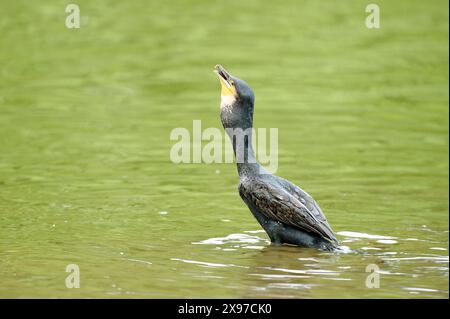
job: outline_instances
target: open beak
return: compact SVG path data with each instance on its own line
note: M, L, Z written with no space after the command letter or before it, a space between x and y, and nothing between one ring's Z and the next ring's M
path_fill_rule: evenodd
M214 71L218 76L220 80L221 84L221 96L230 96L236 97L236 90L230 74L220 65L216 65Z

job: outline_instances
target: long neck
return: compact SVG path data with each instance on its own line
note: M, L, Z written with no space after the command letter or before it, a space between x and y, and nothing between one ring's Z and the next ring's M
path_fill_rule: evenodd
M252 136L253 132L251 127L244 129L240 128L230 129L226 129L231 141L233 148L236 160L238 173L241 178L246 176L255 175L259 174L261 167L259 163L257 162L254 150L252 144Z
M246 176L258 174L261 170L261 166L256 160L255 152L252 145L253 125L253 105L245 105L247 106L228 108L223 108L221 114L222 123L232 143L237 165L238 173L241 178Z

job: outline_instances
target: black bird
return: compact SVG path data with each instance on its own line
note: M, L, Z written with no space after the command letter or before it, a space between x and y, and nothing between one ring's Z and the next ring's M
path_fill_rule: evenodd
M220 115L222 123L231 140L235 154L240 182L238 187L240 196L266 232L273 244L287 244L305 247L311 247L330 251L338 247L338 242L322 211L314 199L299 187L285 179L271 174L260 165L256 160L251 141L252 135L254 100L254 94L251 88L242 80L230 75L222 66L216 65L215 71L219 77L221 84L221 94Z

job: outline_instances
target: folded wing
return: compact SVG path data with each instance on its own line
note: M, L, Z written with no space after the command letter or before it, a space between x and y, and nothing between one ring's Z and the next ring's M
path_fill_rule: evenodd
M252 180L252 183L241 183L239 186L239 193L243 196L257 208L259 212L269 218L291 226L307 232L315 234L337 244L337 240L326 219L320 208L311 196L302 190L297 186L285 180L280 180L281 183L261 180ZM288 185L284 184L286 181Z

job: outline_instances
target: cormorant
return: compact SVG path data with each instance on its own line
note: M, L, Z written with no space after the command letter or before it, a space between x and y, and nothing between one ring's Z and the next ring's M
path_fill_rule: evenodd
M260 165L256 160L251 141L253 121L254 94L251 88L242 80L231 75L220 65L216 65L215 70L221 82L221 94L220 115L222 123L231 140L236 158L239 180L238 190L241 197L274 244L287 244L305 247L311 247L330 251L338 247L338 242L322 211L314 199L299 187L285 179L271 174Z

